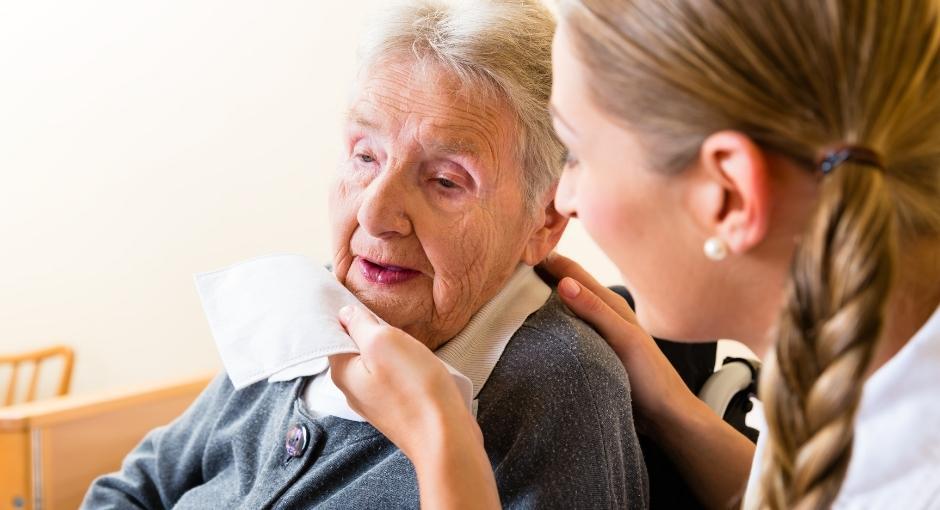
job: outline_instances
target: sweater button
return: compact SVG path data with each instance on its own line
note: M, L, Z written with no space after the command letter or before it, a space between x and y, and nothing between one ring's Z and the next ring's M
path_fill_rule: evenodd
M308 445L309 437L307 427L301 424L295 424L289 428L286 438L286 450L289 457L295 458L301 456Z

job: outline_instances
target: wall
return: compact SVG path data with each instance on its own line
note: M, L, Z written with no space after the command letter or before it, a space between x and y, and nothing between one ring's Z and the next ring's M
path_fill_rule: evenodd
M325 175L335 164L346 91L354 70L354 49L364 16L381 1L323 2L292 0L266 3L224 0L133 2L110 0L78 2L34 1L0 3L0 352L20 351L53 343L67 343L78 350L73 391L82 392L117 385L142 384L215 370L220 366L190 275L269 252L299 252L321 260L329 260ZM604 282L616 282L617 273L574 223L561 249L589 265Z

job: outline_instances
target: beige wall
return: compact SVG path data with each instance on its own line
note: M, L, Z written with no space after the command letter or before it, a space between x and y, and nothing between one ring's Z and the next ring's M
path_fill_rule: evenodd
M0 12L0 352L17 351L62 341L77 348L74 390L80 392L116 385L144 383L215 370L220 366L190 275L268 252L298 252L323 260L329 259L325 175L335 164L346 89L354 70L354 47L365 13L381 1L309 1L255 2L220 0L150 2L60 1L3 2ZM589 264L605 281L615 281L617 274L576 225L563 242L564 250Z

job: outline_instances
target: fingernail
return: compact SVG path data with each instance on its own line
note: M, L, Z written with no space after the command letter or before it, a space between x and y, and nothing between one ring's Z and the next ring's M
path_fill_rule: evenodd
M563 294L566 297L573 298L578 296L580 292L580 285L572 279L566 276L559 284L559 292Z
M338 313L340 318L344 320L348 320L352 313L352 306L350 305L346 305L341 308Z

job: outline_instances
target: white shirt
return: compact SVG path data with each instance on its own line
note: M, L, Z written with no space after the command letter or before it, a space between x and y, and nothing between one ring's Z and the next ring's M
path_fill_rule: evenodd
M855 422L853 450L844 482L833 507L841 509L880 509L884 508L923 509L940 509L940 306L898 353L871 375L865 383ZM767 437L763 426L750 476L745 508L756 508L759 481Z

